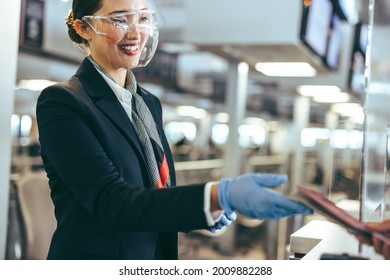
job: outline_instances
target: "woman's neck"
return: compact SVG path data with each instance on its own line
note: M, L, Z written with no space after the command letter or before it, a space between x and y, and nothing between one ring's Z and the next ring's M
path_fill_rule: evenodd
M102 64L97 61L91 56L90 58L97 64L98 64L99 68L104 72L121 87L125 87L127 72L127 70L125 69L112 69L112 68Z
M120 86L124 88L125 87L126 77L126 70L116 70L118 71L108 72L109 74L116 83Z

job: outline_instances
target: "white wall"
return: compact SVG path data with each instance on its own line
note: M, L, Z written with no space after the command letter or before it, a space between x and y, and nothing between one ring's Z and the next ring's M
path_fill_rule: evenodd
M276 1L260 0L248 0L244 1L228 0L215 0L211 1L207 0L186 0L187 25L184 27L185 39L191 42L203 45L221 45L225 44L242 45L275 45L289 43L295 43L299 41L298 37L300 25L301 0L280 0Z
M71 59L80 60L84 57L84 53L73 43L70 40L67 33L67 28L65 22L65 18L71 8L72 1L65 2L57 0L57 1L50 0L45 2L44 23L44 36L43 49L48 52L54 54Z
M2 34L2 40L0 40L0 52L1 56L0 71L0 102L1 106L0 115L0 129L1 133L0 148L0 259L5 259L8 208L9 188L9 177L11 154L10 118L13 111L14 95L14 87L16 76L16 70L18 47L18 40L20 17L20 0L2 1L2 15L0 18L0 34Z

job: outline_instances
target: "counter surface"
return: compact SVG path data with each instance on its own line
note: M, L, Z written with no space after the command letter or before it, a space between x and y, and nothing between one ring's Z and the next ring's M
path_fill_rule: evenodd
M371 246L362 245L361 252L359 252L359 243L355 236L349 233L343 228L335 223L323 220L312 220L290 236L290 252L292 256L303 255L302 260L319 260L322 254L326 253L331 254L348 254L352 256L358 256L371 259L372 260L383 260L383 257L375 252Z

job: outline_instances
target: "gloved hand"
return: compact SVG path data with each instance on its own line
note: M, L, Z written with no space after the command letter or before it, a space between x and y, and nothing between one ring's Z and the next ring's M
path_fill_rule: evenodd
M273 190L268 187L275 187L287 181L287 175L253 173L227 179L222 179L218 186L218 200L221 207L226 213L230 213L235 210L240 213L248 217L264 220L275 219L297 214L313 214L313 210L301 203L288 198Z
M234 212L230 212L232 213L224 213L219 221L215 223L215 225L207 229L211 232L214 233L215 233L224 228L225 227L229 226L237 217L236 213Z

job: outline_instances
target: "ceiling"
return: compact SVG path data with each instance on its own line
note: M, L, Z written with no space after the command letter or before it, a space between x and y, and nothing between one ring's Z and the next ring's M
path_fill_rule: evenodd
M18 72L18 79L41 78L56 80L63 80L69 77L75 70L83 54L76 46L69 41L65 30L64 17L70 9L71 1L67 2L60 0L46 0L43 52L33 53L23 50L19 57ZM185 11L191 0L148 0L159 16L160 28L160 47L174 52L179 52L185 55L198 57L191 63L186 62L184 67L180 66L180 71L187 72L180 75L195 79L200 75L207 76L212 80L216 77L220 80L226 70L226 66L215 69L215 64L222 65L220 58L209 55L205 58L203 53L197 53L197 46L193 46L184 41L183 31L188 23ZM260 77L254 73L249 76L252 80L250 88L258 88L259 83L264 90L259 90L257 94L263 94L270 104L281 104L285 111L292 106L293 99L288 96L289 90L279 88L279 84L284 84L293 89L300 81L296 79L268 79L263 77L257 82L255 76ZM375 7L375 23L385 27L390 26L390 1L377 0ZM264 49L260 45L256 48L249 48L245 45L241 47L255 55L267 55L267 50L270 56L276 53L284 53L289 56L293 56L293 49L287 50L280 46ZM360 3L359 17L363 20L368 22L368 5L370 0L355 0ZM326 83L333 79L341 77L336 72L332 77L327 74L315 79L311 79L311 83ZM221 49L215 48L207 49L216 54L220 54ZM254 104L259 104L259 100L251 98ZM265 8L267 1L261 0ZM196 88L191 88L190 91L197 92ZM219 14L223 14L223 9L219 9ZM197 85L205 84L198 81ZM251 95L256 94L254 89ZM172 50L172 45L177 46ZM273 98L273 102L268 100ZM299 56L303 54L298 52Z

